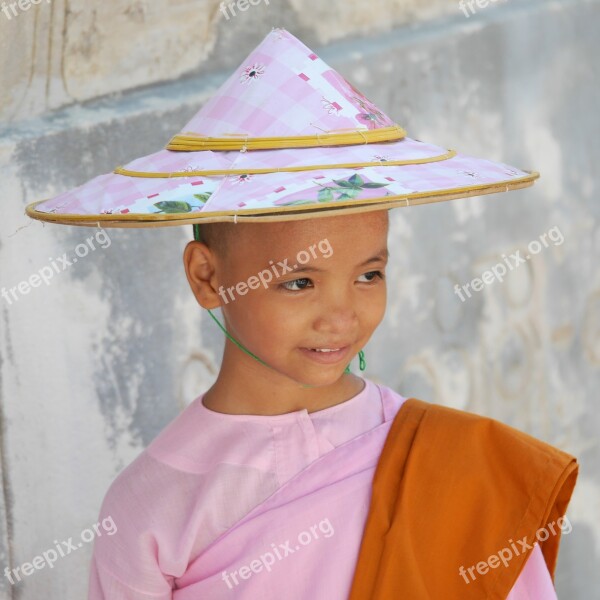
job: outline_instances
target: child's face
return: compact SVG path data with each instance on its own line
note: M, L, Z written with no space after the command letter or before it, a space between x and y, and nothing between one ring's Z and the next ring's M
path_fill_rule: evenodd
M315 386L332 384L340 378L349 362L365 345L384 316L386 301L386 283L382 277L387 261L388 215L386 209L367 213L287 222L234 225L228 236L228 250L225 256L210 254L213 268L201 294L192 282L199 303L208 309L221 305L228 332L249 350L279 372L299 382ZM258 370L267 368L232 345L231 351L238 360ZM204 252L190 253L191 259L186 262L189 277L194 271L194 255L206 256ZM321 353L316 349L336 351Z

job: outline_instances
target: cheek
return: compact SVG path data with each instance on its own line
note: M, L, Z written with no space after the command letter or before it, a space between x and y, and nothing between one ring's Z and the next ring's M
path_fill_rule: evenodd
M260 337L264 338L263 342L276 341L292 335L296 331L305 329L304 319L302 317L303 313L297 305L284 302L269 290L260 289L252 290L229 305L229 315L237 330L241 333L255 338Z
M257 310L258 318L264 327L268 327L272 337L278 339L293 338L300 332L305 332L307 327L310 327L311 319L311 310L302 302L291 302L283 300L278 294L274 294L266 293L259 303Z
M293 310L288 306L283 306L279 303L267 301L264 297L252 302L240 303L232 316L235 320L235 329L239 339L244 345L251 348L258 354L270 357L269 361L274 364L277 362L278 358L284 355L304 338L310 326L302 316L302 312L297 308Z
M363 318L364 322L369 324L372 327L376 327L383 319L386 309L386 294L385 289L370 299L363 314Z

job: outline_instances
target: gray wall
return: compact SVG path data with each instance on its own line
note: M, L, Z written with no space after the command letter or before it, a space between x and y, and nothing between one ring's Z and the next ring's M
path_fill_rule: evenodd
M366 350L368 376L410 396L490 415L564 449L580 458L580 477L568 514L574 530L563 538L556 579L559 598L600 599L600 421L597 390L600 383L600 241L597 167L599 163L599 1L496 1L467 18L454 2L383 1L371 3L270 0L226 20L218 11L218 2L178 1L137 2L54 0L8 18L0 13L0 287L16 286L96 233L93 229L32 223L22 212L26 203L62 192L131 159L158 150L191 117L220 82L274 26L287 27L407 129L410 136L542 172L535 187L511 193L394 210L390 231L389 304L386 320ZM0 569L17 567L94 524L107 486L184 406L211 384L218 368L223 336L189 293L180 255L192 232L190 227L108 231L111 245L96 250L11 304L0 297L0 414L1 424ZM0 577L0 599L85 598L91 542L69 555L13 585ZM551 230L561 233L563 243L551 243L527 262L462 302L453 291L518 249L525 256L528 244Z

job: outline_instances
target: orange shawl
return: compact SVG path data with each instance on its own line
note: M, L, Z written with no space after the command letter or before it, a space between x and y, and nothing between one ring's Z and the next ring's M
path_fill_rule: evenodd
M349 600L387 600L404 597L409 600L482 598L505 600L518 577L536 541L540 544L549 571L553 579L564 515L577 478L578 466L574 457L496 420L410 398L400 408L389 432L375 472L370 507Z

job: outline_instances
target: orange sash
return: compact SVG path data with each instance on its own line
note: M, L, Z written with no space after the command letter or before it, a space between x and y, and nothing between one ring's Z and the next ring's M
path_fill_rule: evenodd
M535 543L539 543L553 580L564 516L578 475L578 464L573 456L493 419L411 398L406 400L397 413L380 456L373 480L371 502L349 600L388 600L399 597L409 600L484 598L505 600L516 581Z

